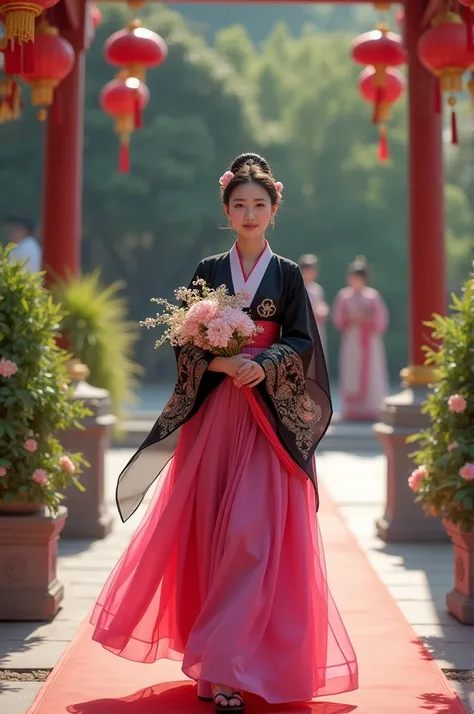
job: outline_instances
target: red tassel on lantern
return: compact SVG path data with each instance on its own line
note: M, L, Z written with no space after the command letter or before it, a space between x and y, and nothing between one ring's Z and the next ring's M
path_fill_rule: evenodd
M143 121L142 104L140 94L138 90L135 91L134 106L134 123L135 129L139 129L143 127Z
M441 86L439 78L435 78L435 93L434 97L435 105L434 109L436 114L442 114L442 99Z
M377 124L380 120L380 108L384 100L386 92L384 87L377 87L376 92L373 111L372 122L373 124Z
M389 148L388 144L387 131L385 126L381 125L379 128L379 134L378 157L379 161L384 162L389 159Z
M451 144L456 145L459 143L458 140L457 119L455 110L456 100L455 96L451 96L448 101L448 102L451 107Z
M122 136L120 140L119 161L119 173L130 173L130 164L129 141L129 136Z
M35 67L34 48L34 43L30 41L20 44L17 40L7 41L4 52L5 74L15 74L32 73Z

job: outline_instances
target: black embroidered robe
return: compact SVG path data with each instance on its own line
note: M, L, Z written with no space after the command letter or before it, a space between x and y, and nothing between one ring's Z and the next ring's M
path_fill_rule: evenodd
M278 322L281 326L280 340L253 358L263 367L266 378L257 387L271 414L271 420L281 444L297 465L303 469L318 491L313 457L316 448L328 428L332 414L332 408L327 370L320 338L299 267L291 261L273 254L247 311L253 320ZM148 490L163 468L164 441L197 412L210 394L227 376L221 373L209 372L207 368L214 356L195 347L187 346L176 350L178 375L173 394L158 418L150 433L119 476L116 494L117 504L122 520L127 520L139 506ZM234 294L230 256L230 252L202 260L191 282L202 277L213 289L225 283L230 293Z

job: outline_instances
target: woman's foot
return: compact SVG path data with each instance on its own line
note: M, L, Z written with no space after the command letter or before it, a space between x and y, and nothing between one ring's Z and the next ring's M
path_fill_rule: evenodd
M214 684L212 688L214 708L215 712L222 712L227 711L242 712L245 707L244 702L240 693L227 686Z

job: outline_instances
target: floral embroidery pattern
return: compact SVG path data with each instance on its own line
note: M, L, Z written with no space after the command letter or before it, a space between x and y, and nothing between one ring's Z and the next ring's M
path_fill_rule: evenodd
M178 376L174 391L171 397L164 408L157 422L158 440L164 439L183 423L192 411L201 380L208 366L208 362L203 351L191 345L186 345L181 349L178 359Z
M265 351L261 364L266 374L266 387L281 422L295 437L296 446L305 459L309 458L316 439L316 426L322 417L322 408L312 400L306 390L305 377L301 360L298 354L288 346L281 344L275 344Z
M274 301L271 299L265 299L257 306L257 312L260 317L265 318L273 317L276 313L276 307Z

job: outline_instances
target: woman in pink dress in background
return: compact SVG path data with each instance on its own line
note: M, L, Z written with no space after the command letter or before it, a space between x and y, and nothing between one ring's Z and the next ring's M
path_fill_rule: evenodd
M181 661L184 674L197 682L197 696L213 702L215 711L244 709L244 692L251 692L272 703L299 702L358 688L357 659L327 584L323 549L316 516L318 500L314 453L329 424L332 412L326 368L318 332L298 265L272 253L264 233L278 210L283 186L275 180L267 162L256 154L243 154L220 179L223 208L238 238L227 253L202 260L193 279L202 278L213 288L225 284L232 295L245 288L248 314L264 329L244 353L234 357L216 357L190 345L177 350L177 380L174 393L144 443L119 476L116 501L123 521L139 507L147 490L159 475L157 487L144 518L104 587L93 612L94 639L116 655L147 664L163 657ZM181 427L175 454L165 467L160 461L164 443L177 428Z
M335 327L342 333L339 366L339 382L342 418L354 421L373 421L379 419L383 402L388 393L388 379L385 350L383 336L387 329L389 318L385 302L378 291L367 286L368 268L366 259L360 255L348 268L348 286L337 293L333 309L333 319Z

